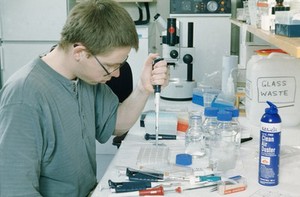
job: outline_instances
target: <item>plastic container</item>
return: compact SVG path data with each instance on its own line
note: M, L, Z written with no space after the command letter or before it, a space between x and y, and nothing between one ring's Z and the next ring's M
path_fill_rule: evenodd
M247 64L246 79L246 97L245 104L246 116L250 123L259 126L260 124L260 118L258 114L263 114L266 101L271 101L278 106L282 120L282 125L287 126L297 126L300 122L300 71L299 67L300 63L300 59L281 53L271 53L267 56L253 55Z
M229 107L233 107L235 103L236 97L234 96L225 95L224 93L220 93L212 103L211 106L214 107L218 108L219 109L224 109Z
M248 8L249 12L250 24L251 25L255 27L257 27L258 22L257 9L256 0L248 0Z
M299 26L300 22L300 10L295 10L291 11L279 11L275 12L275 23L281 24L285 24L289 25L294 24L298 24Z
M257 7L257 28L261 28L262 26L262 20L263 16L267 16L271 15L270 9L269 6L268 0L258 0L256 5Z
M159 119L160 123L159 128L159 134L176 135L177 133L177 129L178 119L176 113L170 112L160 112L159 115ZM147 133L151 134L155 134L155 111L149 111L146 115L145 119L144 120L144 124L146 132Z
M272 103L267 101L270 107L265 109L265 112L261 119L260 136L260 142L259 146L260 150L259 155L259 176L258 181L261 185L268 186L273 186L278 185L279 179L279 171L280 149L281 125L281 119L278 113L277 107Z
M194 88L193 91L192 99L192 103L194 103L198 105L205 106L205 97L204 99L205 94L213 95L217 96L221 91L217 89L209 87L196 87L198 88ZM211 106L211 103L210 104Z
M236 85L237 77L237 73L236 71L238 67L238 56L236 55L226 55L222 57L222 92L227 95L228 95L228 91L232 91L227 89L228 84L228 80L231 76L232 82L233 80Z

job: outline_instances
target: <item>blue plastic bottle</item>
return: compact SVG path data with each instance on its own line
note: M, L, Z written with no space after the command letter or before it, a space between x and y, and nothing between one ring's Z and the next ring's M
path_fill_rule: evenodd
M265 109L265 113L261 119L260 138L260 142L259 147L260 145L259 160L259 174L258 181L261 185L268 186L273 186L278 185L279 177L279 170L280 148L281 126L281 119L278 113L277 107L271 102L267 101L270 107Z

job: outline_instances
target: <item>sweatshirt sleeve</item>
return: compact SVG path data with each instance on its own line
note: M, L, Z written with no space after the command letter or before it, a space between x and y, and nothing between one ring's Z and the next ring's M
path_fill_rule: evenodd
M98 86L96 94L96 102L95 107L96 115L95 120L96 118L96 138L100 143L104 143L110 138L113 133L115 129L117 116L117 111L119 103L118 97L117 97L107 85L103 84L102 84Z
M39 125L39 117L36 111L30 106L23 104L10 104L0 109L0 183L0 196L29 196L33 197L37 196L41 196L39 192L39 181L42 145L41 127Z

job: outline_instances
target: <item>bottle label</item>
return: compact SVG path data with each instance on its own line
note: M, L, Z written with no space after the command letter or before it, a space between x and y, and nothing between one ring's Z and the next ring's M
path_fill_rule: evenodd
M261 125L260 136L260 144L259 167L259 183L266 186L273 186L278 184L279 168L280 145L281 126L280 123L263 123L262 121Z

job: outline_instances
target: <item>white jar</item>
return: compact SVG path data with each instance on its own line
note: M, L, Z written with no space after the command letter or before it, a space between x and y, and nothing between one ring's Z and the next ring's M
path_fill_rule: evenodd
M277 105L282 118L282 126L297 126L300 122L300 59L298 59L289 55L281 53L272 53L267 56L255 55L251 57L247 64L246 79L246 116L252 124L259 125L261 116L264 112L266 101L270 101Z

